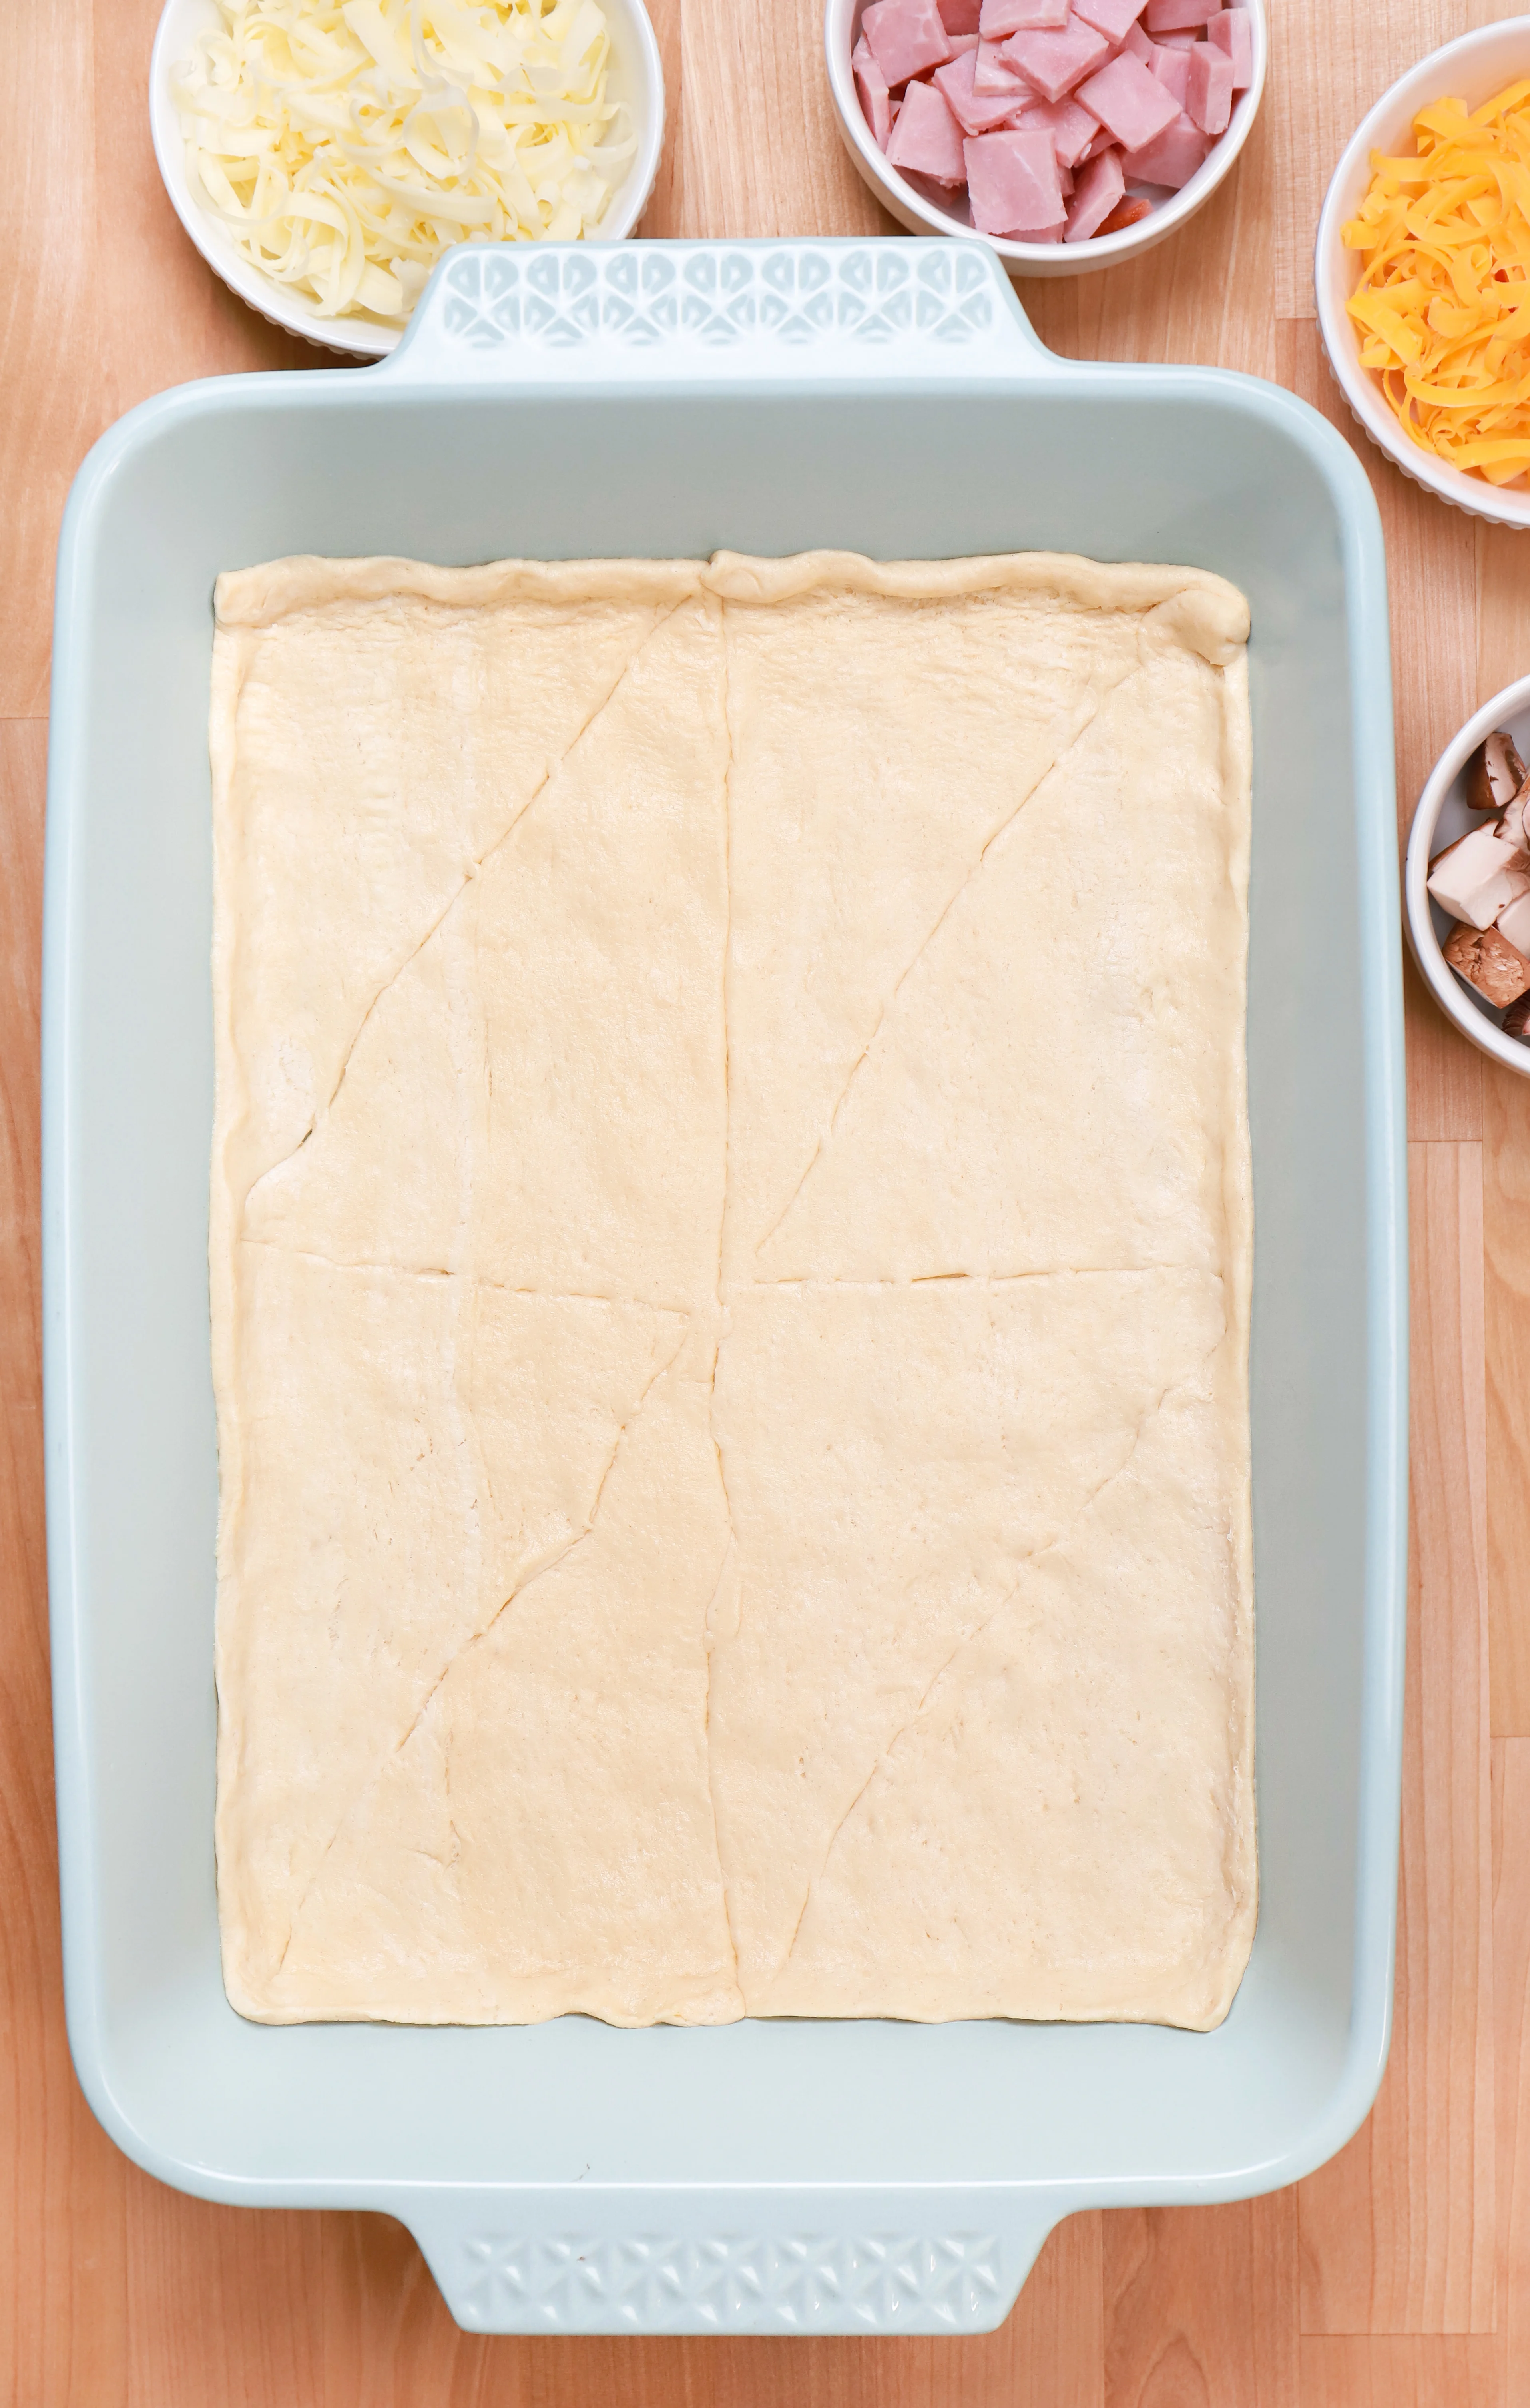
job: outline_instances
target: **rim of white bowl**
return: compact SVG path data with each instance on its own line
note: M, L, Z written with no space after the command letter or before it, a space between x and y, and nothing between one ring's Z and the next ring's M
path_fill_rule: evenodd
M1263 96L1268 66L1268 32L1265 0L1230 0L1251 17L1252 33L1252 70L1250 87L1237 97L1227 131L1218 138L1203 165L1180 192L1132 228L1081 244L1037 245L983 234L934 205L888 164L867 127L855 92L850 61L857 21L865 0L825 0L824 51L829 83L843 141L865 180L897 221L909 230L986 242L1016 276L1062 277L1094 272L1140 254L1171 236L1210 198L1231 170L1250 136Z
M1522 1077L1530 1077L1530 1047L1506 1036L1472 1001L1446 962L1433 924L1427 884L1430 856L1444 804L1470 753L1496 726L1530 710L1530 675L1526 675L1490 698L1462 728L1441 754L1423 790L1411 824L1404 868L1405 923L1413 956L1434 996L1455 1026L1479 1049Z
M164 0L149 64L150 132L157 164L169 200L193 245L229 289L269 322L324 350L355 358L380 359L397 347L403 333L367 320L326 317L245 261L223 231L193 194L186 169L184 140L170 87L171 69L188 51L198 29L192 20L208 16L207 0ZM625 177L611 195L599 236L591 238L591 247L629 238L651 195L662 154L665 115L665 91L659 46L643 0L602 0L636 48L651 102L636 130L638 148Z
M1358 338L1345 305L1360 273L1359 255L1343 247L1339 230L1353 213L1369 180L1371 150L1391 153L1408 132L1414 115L1430 102L1457 93L1472 108L1514 77L1488 60L1518 53L1520 74L1530 73L1530 17L1521 15L1479 27L1426 55L1389 88L1361 121L1334 170L1321 212L1314 247L1314 287L1319 328L1332 372L1354 417L1373 442L1411 480L1469 515L1509 526L1530 529L1530 494L1495 487L1438 459L1408 438L1385 400L1374 373L1360 366Z

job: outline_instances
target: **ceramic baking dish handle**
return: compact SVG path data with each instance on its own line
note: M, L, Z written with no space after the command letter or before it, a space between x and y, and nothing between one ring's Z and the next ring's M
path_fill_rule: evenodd
M424 387L733 383L767 384L1046 378L1064 369L1036 338L995 254L978 241L909 239L460 246L442 259L396 351L369 375Z
M393 2211L410 2226L457 2323L467 2329L493 2333L814 2333L951 2334L992 2330L1008 2315L1049 2231L1078 2201L1053 2189L1037 2189L1032 2202L990 2191L751 2191L736 2195L681 2187L635 2200L623 2190L540 2193L444 2187L398 2199Z

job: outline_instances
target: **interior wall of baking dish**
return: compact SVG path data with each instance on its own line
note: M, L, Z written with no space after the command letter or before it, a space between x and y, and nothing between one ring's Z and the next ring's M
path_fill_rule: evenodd
M1062 372L1025 391L395 394L363 375L262 378L192 388L140 415L97 497L74 625L84 768L64 844L68 895L61 1159L66 1164L73 1528L85 1784L69 1801L88 1872L68 1901L72 2031L88 2084L119 2137L156 2171L219 2196L379 2180L798 2183L1256 2180L1299 2157L1361 2051L1384 2044L1379 1967L1356 1951L1367 1472L1366 1107L1351 710L1354 640L1341 509L1316 448L1232 379L1137 369ZM1249 1038L1256 1219L1252 1358L1262 1914L1251 1968L1226 2024L1208 2037L1155 2028L778 2023L622 2032L577 2017L530 2028L256 2028L231 2012L220 1982L213 1856L215 1456L206 1260L210 1115L208 666L216 573L298 551L466 563L501 557L789 552L826 544L897 558L1039 547L1215 568L1250 595L1255 767Z

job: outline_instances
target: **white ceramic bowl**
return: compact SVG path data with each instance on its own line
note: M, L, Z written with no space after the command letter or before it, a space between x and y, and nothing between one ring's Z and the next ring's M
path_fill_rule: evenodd
M1530 17L1518 16L1485 26L1435 50L1390 88L1364 118L1335 169L1320 217L1314 258L1317 317L1332 371L1360 425L1403 473L1455 508L1501 524L1530 528L1530 493L1495 486L1448 465L1411 441L1391 410L1375 373L1360 366L1358 334L1345 306L1362 273L1361 254L1344 249L1340 229L1352 217L1370 180L1372 150L1393 154L1412 152L1411 122L1420 109L1437 99L1456 95L1473 109L1530 68Z
M1445 1013L1468 1040L1521 1076L1530 1077L1530 1046L1502 1034L1502 1014L1450 968L1440 949L1452 921L1429 896L1426 884L1431 858L1472 826L1485 824L1481 815L1467 809L1461 775L1469 757L1487 734L1502 726L1512 734L1523 756L1530 760L1530 678L1516 681L1486 703L1460 731L1439 758L1420 797L1410 830L1404 876L1405 917L1410 946L1422 973Z
M1034 244L999 236L976 236L990 243L1013 278L1072 276L1111 266L1144 252L1174 233L1205 204L1231 169L1247 140L1259 108L1266 74L1268 44L1265 0L1228 0L1246 8L1252 28L1252 77L1249 88L1237 98L1229 126L1190 182L1145 219L1123 232L1077 244ZM911 233L975 236L969 219L910 182L890 165L869 131L855 90L851 58L865 0L825 0L824 38L828 77L844 143L861 176L886 209Z
M165 0L152 50L150 81L150 127L157 162L169 198L193 243L226 285L268 321L334 352L378 358L395 348L400 333L365 319L326 317L304 298L247 263L222 224L194 195L187 172L184 137L170 87L173 69L192 52L198 35L223 22L217 0ZM632 235L651 194L662 150L665 119L665 90L660 52L642 0L602 0L612 33L608 94L626 104L638 148L623 179L612 192L601 227L601 242L621 240Z

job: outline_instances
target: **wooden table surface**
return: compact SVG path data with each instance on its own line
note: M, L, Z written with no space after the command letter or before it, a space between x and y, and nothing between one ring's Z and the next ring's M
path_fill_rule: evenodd
M0 0L0 2400L38 2408L1509 2408L1530 2395L1530 1091L1456 1039L1410 978L1408 1010L1414 1369L1409 1675L1395 2041L1377 2111L1341 2157L1297 2188L1248 2205L1080 2215L1054 2233L1008 2325L985 2340L656 2341L469 2339L453 2327L408 2233L379 2217L218 2209L163 2188L116 2153L74 2084L62 2008L50 1736L38 1348L38 941L52 557L63 498L88 445L121 411L164 386L203 375L316 362L251 316L202 267L164 200L148 141L145 69L159 0ZM1193 226L1135 267L1022 289L1042 338L1069 355L1222 363L1294 388L1355 440L1381 506L1391 578L1401 826L1437 752L1483 698L1530 666L1530 539L1490 530L1422 496L1366 446L1335 400L1314 327L1308 262L1330 166L1363 109L1404 67L1448 37L1507 11L1486 0L1271 0L1275 53L1263 116L1237 171ZM670 99L669 145L646 234L725 236L890 231L840 151L821 65L820 0L658 0Z

